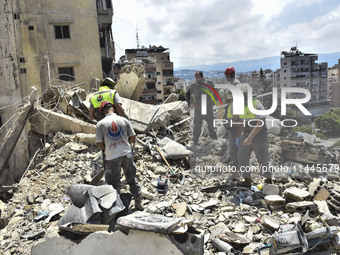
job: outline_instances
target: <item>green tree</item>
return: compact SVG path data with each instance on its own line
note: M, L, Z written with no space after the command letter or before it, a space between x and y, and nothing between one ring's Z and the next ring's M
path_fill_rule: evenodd
M315 124L317 128L322 130L325 132L331 132L340 130L340 109L334 109L322 115L317 117L315 120Z

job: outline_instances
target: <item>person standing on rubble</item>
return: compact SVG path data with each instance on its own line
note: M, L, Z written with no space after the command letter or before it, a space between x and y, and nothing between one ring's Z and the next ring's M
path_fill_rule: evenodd
M194 107L194 121L193 136L193 140L194 146L197 146L198 144L201 133L201 128L204 119L207 123L209 132L212 139L217 139L216 133L213 124L214 119L213 108L213 102L211 98L207 96L207 102L206 107L207 105L206 113L204 116L202 113L202 101L201 103L202 94L206 94L205 90L207 89L206 85L210 86L214 88L215 87L212 81L205 79L202 71L196 71L195 75L196 83L191 84L190 88L187 92L187 98L190 103L190 107Z
M119 95L117 91L113 89L116 84L111 78L107 77L100 82L100 84L99 91L97 92L91 97L90 102L89 117L92 119L96 119L94 120L99 121L104 118L103 114L99 111L100 106L103 101L107 101L111 102L114 106L115 110L118 114L119 116L126 117L125 114Z
M100 111L105 117L96 124L96 141L97 145L105 154L105 179L107 183L111 185L119 192L121 188L121 169L122 167L131 192L135 201L135 208L138 210L143 210L141 195L141 190L137 182L136 175L136 166L134 162L131 144L135 142L136 135L131 124L127 119L117 115L114 111L114 107L112 103L108 101L103 101L100 106Z
M232 113L232 103L233 101L232 96L230 90L226 89L222 89L219 91L223 99L227 105L225 109L225 113L223 119L229 120L228 121L228 122L225 126L228 131L227 133L228 140L228 144L229 158L231 161L231 165L236 167L237 169L238 165L238 148L236 145L236 138L238 130L238 126L236 125L230 125L232 119L232 122L237 122L238 118L238 116L234 116ZM235 72L236 74L234 67L227 67L224 72L228 84L236 85L241 84L239 80L235 77ZM232 178L236 178L236 176L233 172Z
M251 188L251 177L250 166L249 164L250 160L251 152L254 151L259 165L259 173L263 174L266 178L265 183L272 183L271 174L268 163L269 161L268 138L267 128L265 120L266 116L253 114L250 110L247 102L248 98L248 89L251 87L247 84L240 84L236 86L239 87L243 93L244 97L244 114L238 116L240 122L245 123L238 126L238 132L235 143L238 148L238 154L239 170L243 174L245 181L245 186ZM254 108L258 110L266 110L262 104L259 100L252 99L252 103Z

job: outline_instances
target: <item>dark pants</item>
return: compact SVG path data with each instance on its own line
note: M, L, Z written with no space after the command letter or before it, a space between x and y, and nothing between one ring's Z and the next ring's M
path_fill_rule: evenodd
M134 197L140 197L141 195L141 190L137 182L136 175L136 168L135 163L134 163L132 154L128 154L130 155L120 157L115 159L106 161L105 179L107 183L111 185L119 192L121 188L121 168L124 168L123 169L127 183L130 187L130 191Z
M232 165L236 167L238 167L238 146L237 148L235 141L236 143L237 131L238 133L238 128L237 126L233 126L229 131L228 137L229 147L229 156L232 161Z
M216 139L216 133L213 124L214 118L212 106L210 108L208 105L207 109L207 113L206 115L202 115L200 109L196 110L195 108L194 117L194 121L193 136L193 140L195 144L197 144L199 140L199 138L201 134L201 129L203 121L204 119L207 123L209 132L212 139Z
M243 174L244 178L250 178L251 176L249 169L249 163L250 155L253 150L255 154L260 167L260 173L265 177L271 177L271 173L269 171L269 166L268 162L269 160L268 141L268 137L267 133L258 136L254 137L250 146L244 146L242 145L244 141L248 136L248 134L242 134L240 141L240 145L238 149L238 160L240 168L241 173ZM244 170L242 173L242 169Z

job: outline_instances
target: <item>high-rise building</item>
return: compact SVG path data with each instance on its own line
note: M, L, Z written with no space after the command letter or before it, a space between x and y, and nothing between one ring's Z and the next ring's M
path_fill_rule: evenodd
M149 48L143 47L135 49L125 49L125 60L132 62L138 62L143 63L145 69L146 79L145 84L145 88L139 100L145 103L157 104L167 99L167 98L175 89L174 81L173 62L170 61L170 54L168 48L164 48L161 46L158 47L154 46L147 47Z
M310 54L299 51L297 47L292 47L289 52L285 51L281 52L281 67L279 76L279 83L275 83L281 87L299 87L307 89L311 92L311 100L304 105L313 116L320 115L330 110L330 101L327 96L327 71L328 63L316 63L318 56L317 54ZM293 97L297 98L304 97L304 94L294 94ZM296 114L303 114L299 111L295 111Z

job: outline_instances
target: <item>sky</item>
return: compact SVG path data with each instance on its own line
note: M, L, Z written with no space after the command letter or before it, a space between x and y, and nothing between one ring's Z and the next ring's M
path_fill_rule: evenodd
M137 48L136 32L138 31L138 38L139 46L162 46L169 49L171 62L174 62L174 67L229 62L240 60L260 59L265 57L280 56L280 51L289 51L292 46L298 46L299 50L306 53L327 53L340 52L340 1L336 0L197 0L141 0L112 0L114 12L112 28L116 49L116 59L123 55L126 48Z

